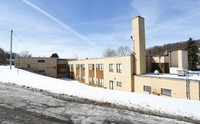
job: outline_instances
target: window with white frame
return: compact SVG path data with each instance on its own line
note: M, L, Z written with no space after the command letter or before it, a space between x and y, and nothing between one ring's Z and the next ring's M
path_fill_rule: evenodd
M71 64L71 68L74 68L74 66L75 65Z
M98 78L96 78L96 84L98 84Z
M82 69L85 69L85 64L82 64Z
M120 73L122 72L122 64L118 64L116 65L117 67L117 72Z
M85 76L82 76L82 80L85 81Z
M109 72L113 72L113 68L114 70L113 65L113 64L109 64Z
M117 86L120 87L122 87L122 82L117 82Z
M81 69L81 65L79 65L79 69Z
M89 70L92 70L92 64L89 64L88 66Z
M77 65L76 63L76 69L80 68L79 67L78 63Z
M76 79L80 78L79 77L78 73L77 75L76 73Z
M96 64L96 71L98 71L98 64Z
M79 80L81 80L81 75L79 75Z
M148 86L144 85L143 88L144 91L151 92L151 86Z
M99 81L100 86L104 86L104 80L100 78Z
M92 77L89 77L89 83L92 83Z
M93 77L93 84L95 84L95 77Z
M171 96L171 90L167 89L161 88L161 94L164 95Z
M102 71L103 71L103 64L99 64L99 70Z

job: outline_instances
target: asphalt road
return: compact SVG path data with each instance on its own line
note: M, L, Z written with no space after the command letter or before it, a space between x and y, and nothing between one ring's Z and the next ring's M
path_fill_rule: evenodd
M16 86L5 84L0 83L0 123L5 124L54 124L73 123L77 123L86 124L90 123L107 124L113 123L114 124L146 124L150 123L157 124L167 124L172 123L181 124L188 123L182 121L166 118L143 114L137 112L120 109L101 106L97 105L80 103L72 100L70 98L65 100L56 98L52 96L42 92L35 92L28 89L23 88Z

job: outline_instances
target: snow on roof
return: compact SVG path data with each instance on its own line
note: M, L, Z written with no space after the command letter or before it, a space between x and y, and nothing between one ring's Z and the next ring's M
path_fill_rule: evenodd
M139 76L151 77L162 78L177 79L186 80L186 76L181 76L165 73L159 73L159 75L155 75L154 73L147 73ZM200 81L200 71L190 71L188 75L189 76L189 80L198 81Z

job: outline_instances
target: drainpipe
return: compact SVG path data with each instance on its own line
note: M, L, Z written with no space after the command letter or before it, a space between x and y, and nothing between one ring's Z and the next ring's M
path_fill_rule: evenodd
M189 76L189 72L187 72L186 77L186 98L189 99L190 99L190 83Z

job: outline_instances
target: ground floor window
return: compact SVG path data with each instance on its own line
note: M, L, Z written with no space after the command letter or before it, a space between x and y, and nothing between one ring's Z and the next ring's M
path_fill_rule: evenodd
M98 78L96 78L96 84L98 84Z
M100 86L104 86L104 80L100 78L99 80Z
M79 75L79 80L81 80L81 75Z
M85 76L82 76L82 80L85 81Z
M78 73L77 75L76 73L76 79L80 78L79 77Z
M122 87L122 82L117 82L117 86L120 87Z
M92 77L89 77L89 83L92 83Z
M143 88L144 91L151 92L151 86L148 86L144 85Z
M171 96L171 91L172 90L168 89L161 88L161 94L164 95Z
M93 77L93 84L95 84L95 77Z

